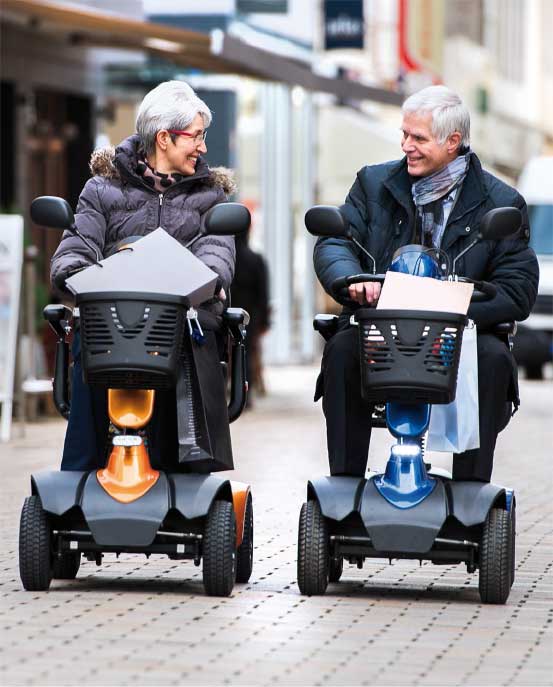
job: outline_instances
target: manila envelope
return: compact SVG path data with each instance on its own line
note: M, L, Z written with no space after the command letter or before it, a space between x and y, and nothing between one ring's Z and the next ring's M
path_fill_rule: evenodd
M456 313L466 315L474 288L472 284L450 281L442 281L435 279L388 271L385 279L377 306L377 309L421 310Z

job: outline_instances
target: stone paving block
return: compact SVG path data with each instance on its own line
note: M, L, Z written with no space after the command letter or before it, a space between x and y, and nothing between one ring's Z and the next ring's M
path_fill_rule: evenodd
M545 385L522 382L523 407L499 440L496 481L517 486L518 527L516 580L507 606L487 606L480 604L477 575L468 575L464 566L436 566L410 561L368 561L362 570L346 565L341 583L330 585L325 597L301 597L295 580L298 513L306 494L305 480L326 472L324 424L319 407L309 401L316 370L280 370L270 378L273 393L232 426L237 479L253 482L256 538L254 572L249 584L236 586L230 599L215 599L204 596L201 569L161 557L106 556L101 568L84 561L76 581L54 581L49 593L23 593L17 568L19 509L29 487L29 472L57 465L65 425L56 422L39 425L24 438L2 447L2 457L11 467L4 479L0 518L5 544L0 562L0 597L1 623L0 680L1 684L62 685L61 676L79 685L353 685L357 684L382 685L551 685L553 662L551 653L553 544L550 533L553 510L546 430L550 439L552 425L543 425L543 409L551 405L552 390ZM376 431L371 449L371 466L383 461L389 450L388 433ZM290 392L292 379L303 387L300 395ZM520 451L528 457L524 470L520 470ZM295 452L289 452L289 437L294 437Z

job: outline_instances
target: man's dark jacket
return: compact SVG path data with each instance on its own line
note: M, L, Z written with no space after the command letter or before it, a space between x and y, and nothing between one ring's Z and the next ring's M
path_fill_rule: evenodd
M537 294L539 271L536 255L528 245L530 233L526 204L522 196L514 189L482 169L479 158L472 152L468 172L447 223L441 246L453 260L476 237L481 219L488 210L512 205L522 211L523 223L516 237L499 241L482 241L457 262L457 274L475 279L493 282L499 288L496 297L484 303L471 304L468 314L482 330L500 322L526 320L532 308ZM416 242L416 215L411 193L412 182L405 159L377 165L367 166L360 170L342 208L357 239L376 258L376 272L384 273L390 265L393 254L398 247ZM315 246L314 259L316 273L325 290L330 293L331 283L338 277L364 272L372 272L372 262L350 241L339 238L320 238Z

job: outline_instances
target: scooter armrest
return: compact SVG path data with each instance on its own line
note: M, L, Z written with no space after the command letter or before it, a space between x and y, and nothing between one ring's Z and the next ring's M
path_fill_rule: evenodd
M250 316L248 312L242 308L230 307L225 310L223 314L223 321L229 326L238 325L242 325L247 326L250 321Z
M313 326L314 330L319 332L323 337L327 341L335 334L338 328L338 316L330 314L317 314L313 321Z
M68 321L72 315L72 310L64 305L62 304L48 304L43 311L43 316L61 340L65 339L66 333L64 326L62 324L63 321Z
M504 336L514 336L517 331L517 324L514 320L510 322L504 322L496 324L492 328L492 332L497 335Z

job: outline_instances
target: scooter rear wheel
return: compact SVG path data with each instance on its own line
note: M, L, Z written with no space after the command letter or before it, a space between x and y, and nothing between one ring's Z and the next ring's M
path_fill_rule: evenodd
M23 586L27 591L44 591L49 588L52 577L52 567L51 530L47 515L42 506L39 496L33 495L26 498L21 512L19 542L19 563L20 575Z
M491 508L485 521L480 550L479 591L482 602L490 604L504 604L508 598L513 579L514 557L513 530L513 520L509 512L500 508Z
M244 519L244 531L241 545L237 548L236 571L236 580L239 584L248 582L252 572L253 564L253 538L254 534L253 513L253 505L251 493L248 495Z
M298 542L298 585L301 593L305 595L320 595L324 594L328 585L330 572L329 539L327 524L317 501L313 500L303 504L300 514Z
M206 593L211 596L230 596L235 582L236 548L236 521L232 504L226 501L215 500L212 504L208 513L203 542L203 580Z

